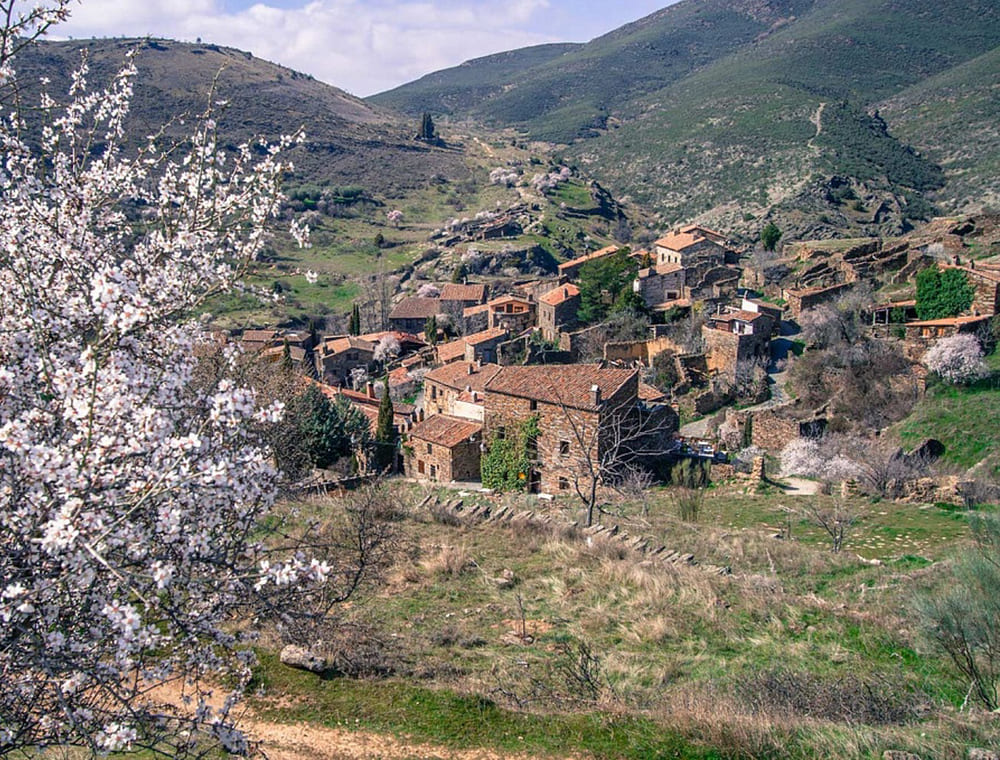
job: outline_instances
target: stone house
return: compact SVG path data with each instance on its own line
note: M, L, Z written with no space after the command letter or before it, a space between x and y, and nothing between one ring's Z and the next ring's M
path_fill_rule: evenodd
M616 426L637 410L639 377L638 370L607 368L596 365L565 365L561 366L511 366L501 368L486 384L484 432L487 441L504 437L531 416L537 415L539 435L531 444L536 464L527 479L531 492L566 493L587 468L587 462L597 462L610 445Z
M634 292L641 297L648 308L655 310L663 308L670 308L671 304L687 297L685 292L686 274L684 267L678 263L667 262L639 270L633 285Z
M439 414L427 418L413 427L403 447L405 472L409 477L433 482L480 481L482 430L482 423L447 415Z
M781 322L783 313L782 307L754 298L749 298L744 296L741 301L740 309L743 311L764 314L771 318L773 323L773 331L777 332Z
M787 304L789 312L793 318L799 317L803 311L818 305L834 300L852 287L852 283L841 283L829 286L820 286L801 289L787 289L783 291L783 296Z
M448 313L461 313L464 308L485 304L487 300L487 286L483 284L471 284L447 283L441 287L439 298L442 310Z
M561 279L564 278L570 280L576 279L582 266L592 261L612 255L618 251L620 247L616 245L611 245L604 248L588 253L559 265L558 272Z
M438 363L447 363L460 360L468 362L497 363L497 347L506 340L509 334L505 328L494 328L467 335L450 342L438 345L436 349Z
M528 329L534 325L535 321L536 303L528 299L513 295L505 295L489 301L488 324L489 329L502 328L516 334Z
M427 417L438 414L445 414L479 420L483 420L483 404L486 383L500 370L499 366L491 364L482 365L472 362L457 361L430 371L424 377L423 407Z
M727 247L725 238L722 234L698 225L689 225L675 230L654 242L655 264L673 263L688 269L701 265L706 267L723 266L726 262Z
M568 283L559 286L541 295L538 301L538 325L541 330L543 338L548 341L556 341L564 328L573 328L577 322L577 314L580 304L580 291L577 286Z
M380 397L376 394L372 383L368 383L364 391L355 391L345 388L338 388L320 383L320 387L323 393L332 399L343 398L367 418L372 436L376 433L379 408L381 402ZM417 420L417 412L415 407L411 404L393 400L393 408L394 426L401 437L405 436Z
M388 318L392 329L408 333L423 333L428 320L442 313L440 299L427 297L409 296L400 301L391 311Z
M356 336L333 336L324 338L320 343L314 354L316 372L319 379L326 383L334 385L350 385L350 374L353 369L362 367L369 371L373 370L374 362L375 343L364 340Z
M275 346L280 345L279 332L273 329L261 329L259 330L251 329L244 331L241 337L241 345L246 353L258 353Z
M741 362L756 360L768 360L770 355L770 342L774 323L766 314L737 310L711 317L710 322L702 327L702 336L706 345L706 363L710 372L735 379L737 367Z
M460 331L466 334L482 331L488 328L489 318L489 306L485 304L473 306L464 308L461 314L461 321L456 325Z
M920 361L927 350L933 343L942 338L950 337L960 334L975 334L987 327L993 315L981 315L979 316L966 316L911 322L905 325L904 347L906 356L913 361Z

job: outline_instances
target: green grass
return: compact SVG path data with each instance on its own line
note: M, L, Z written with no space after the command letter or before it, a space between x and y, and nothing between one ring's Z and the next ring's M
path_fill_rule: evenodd
M988 379L968 387L939 385L929 389L927 396L918 403L910 416L898 425L898 431L904 443L915 444L926 438L935 438L945 444L944 460L966 470L989 458L993 474L1000 474L1000 442L997 438L996 422L1000 417L1000 387L995 379ZM995 354L987 359L991 366L996 367L1000 359Z
M438 744L452 748L482 747L509 752L565 756L565 752L587 752L598 758L692 758L718 758L722 756L646 718L601 713L553 715L521 713L500 708L492 700L479 696L458 694L449 690L434 690L397 682L322 681L315 676L283 668L273 656L263 655L257 677L268 693L281 694L283 700L293 699L300 703L291 707L271 707L266 700L260 703L266 716L282 722L305 721L334 728L363 729L395 734L408 740Z

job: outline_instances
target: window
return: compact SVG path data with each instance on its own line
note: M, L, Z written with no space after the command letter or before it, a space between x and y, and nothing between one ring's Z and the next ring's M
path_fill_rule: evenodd
M495 435L496 439L501 440L505 439L505 435L506 431L504 426L497 426Z
M437 390L436 386L432 385L431 384L430 391L430 396L432 400L436 400L437 396Z
M425 464L423 460L418 460L417 465L417 469L418 473L423 474L425 471Z
M570 451L570 442L566 440L560 440L559 445L559 450L560 456L564 457L569 455Z
M558 479L558 486L559 490L564 491L569 489L569 482L567 478L561 475Z
M431 443L427 443L426 446L426 453L429 455L433 453L433 448Z
M529 410L532 411L536 411L538 406L537 400L533 399L529 400Z
M437 477L437 469L436 465L432 464L430 466L430 478L432 479L436 479Z

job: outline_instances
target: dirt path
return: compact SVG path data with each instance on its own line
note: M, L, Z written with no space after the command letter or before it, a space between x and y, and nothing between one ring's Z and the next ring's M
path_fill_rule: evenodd
M428 744L411 744L391 736L365 732L333 729L302 723L286 725L250 719L246 726L251 736L262 743L264 752L269 760L504 760L509 757L515 760L534 760L532 755L502 753L484 749L456 750Z
M816 495L819 491L819 482L793 477L788 477L781 480L788 486L782 489L784 495L793 496L809 496Z
M810 148L814 148L814 141L821 135L823 130L822 123L822 117L826 104L825 102L821 102L816 111L810 118L810 123L816 126L816 131L813 137L809 140L808 145Z

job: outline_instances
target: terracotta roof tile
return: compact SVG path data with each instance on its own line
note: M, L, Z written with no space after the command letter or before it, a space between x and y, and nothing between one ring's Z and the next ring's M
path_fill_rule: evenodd
M436 298L412 296L405 298L396 305L389 315L389 319L427 319L440 313L440 300Z
M449 448L451 448L480 434L482 430L482 424L466 419L441 414L428 417L422 422L415 425L410 432L410 437L418 439Z
M476 345L503 337L508 336L508 331L502 327L497 327L464 336L463 341L469 345Z
M479 365L462 361L450 363L431 371L424 376L425 382L430 381L462 392L468 387L473 390L482 391L489 380L493 378L500 369L499 365L491 364Z
M580 295L580 289L576 286L570 283L556 287L541 296L538 301L551 306L555 306L565 302L572 298Z
M438 361L442 363L448 363L464 357L467 344L464 339L459 339L438 345L436 348Z
M440 301L473 301L479 303L486 301L486 291L487 289L485 284L470 284L448 283L441 288L440 295Z
M500 393L584 410L595 411L600 408L593 403L591 388L596 385L599 389L602 400L610 398L627 383L637 377L637 370L631 369L603 368L599 365L578 364L558 366L503 366L486 385L486 393Z
M466 307L463 311L463 317L468 318L477 314L487 313L490 308L488 304L481 304L476 306Z
M962 326L992 319L992 315L982 315L980 316L964 316L932 320L906 322L906 327L915 326Z

